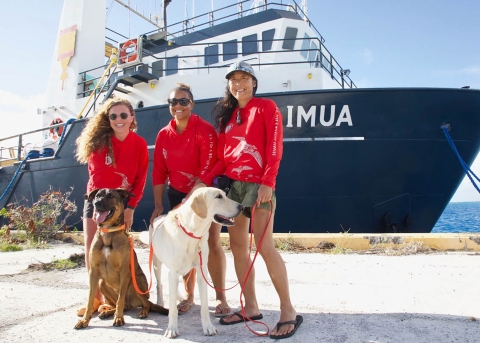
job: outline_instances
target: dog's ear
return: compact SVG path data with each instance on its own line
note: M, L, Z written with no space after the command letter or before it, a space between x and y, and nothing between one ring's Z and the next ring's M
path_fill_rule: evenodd
M116 190L124 200L125 199L128 197L134 197L136 196L132 193L124 189L116 189Z
M203 219L206 219L207 215L207 207L206 203L205 196L204 194L197 194L193 199L191 206L191 208L196 215Z
M91 201L95 197L97 193L100 189L96 189L94 190L89 193L84 195L84 199L87 200Z

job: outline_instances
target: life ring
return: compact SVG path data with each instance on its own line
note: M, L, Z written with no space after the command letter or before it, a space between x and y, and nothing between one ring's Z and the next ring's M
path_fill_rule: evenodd
M120 59L121 63L134 62L137 58L137 39L131 39L124 43L121 49L120 54ZM135 49L133 53L127 54L127 49L132 47Z
M60 127L50 128L49 130L50 136L54 139L58 139L62 135L64 128L63 126L58 126ZM55 118L50 122L50 126L60 124L64 123L63 122L60 118Z

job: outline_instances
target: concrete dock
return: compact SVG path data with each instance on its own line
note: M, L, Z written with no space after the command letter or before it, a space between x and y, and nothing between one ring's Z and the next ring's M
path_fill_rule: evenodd
M292 301L298 313L304 317L304 322L295 335L285 342L385 343L450 342L469 343L480 342L480 253L469 245L476 240L462 237L462 249L438 250L412 255L389 256L363 252L309 253L281 252L288 271ZM83 245L62 243L53 245L51 249L0 253L0 291L3 309L0 313L0 336L2 341L17 342L91 342L97 339L110 342L168 342L163 336L169 318L152 313L144 321L137 318L137 310L126 311L126 326L113 328L111 319L101 320L95 315L87 328L79 331L72 329L78 320L75 310L87 301L87 274L84 268L62 271L45 271L24 272L29 264L66 258L75 253L83 253ZM242 324L222 327L212 315L212 321L218 330L218 335L210 337L204 336L201 328L199 298L196 296L196 304L189 313L179 318L180 334L176 342L273 342L269 337L258 337ZM260 256L255 264L256 272L257 295L265 326L255 325L250 328L261 332L273 328L279 317L278 299L268 276L263 260ZM227 287L236 284L232 254L227 252ZM142 268L149 278L148 249L136 248ZM232 307L239 307L240 290L238 286L226 293ZM162 282L168 298L167 268L163 268ZM212 313L214 309L214 291L209 289L209 303ZM156 301L154 286L151 293L151 300Z

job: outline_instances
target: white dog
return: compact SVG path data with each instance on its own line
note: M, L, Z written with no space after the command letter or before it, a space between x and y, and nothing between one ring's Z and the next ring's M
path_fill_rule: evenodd
M178 310L176 305L179 277L185 275L195 266L197 273L197 281L201 304L201 318L204 335L214 335L218 332L211 322L208 309L207 285L202 275L207 275L208 252L208 238L209 230L212 220L222 225L230 226L234 224L233 218L239 215L244 208L241 204L229 199L223 191L212 187L204 187L196 190L184 204L165 215L156 218L150 227L148 232L142 232L139 239L146 244L152 243L154 255L153 260L157 285L157 304L163 304L163 295L161 283L161 264L164 263L169 269L169 323L164 337L173 338L179 336L178 321ZM200 251L202 255L202 263L200 264Z

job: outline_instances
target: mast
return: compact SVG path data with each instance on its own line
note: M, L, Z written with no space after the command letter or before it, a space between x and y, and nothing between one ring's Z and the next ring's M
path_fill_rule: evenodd
M164 30L166 33L167 29L167 13L166 9L168 5L171 1L172 0L164 0L163 3L163 16Z

